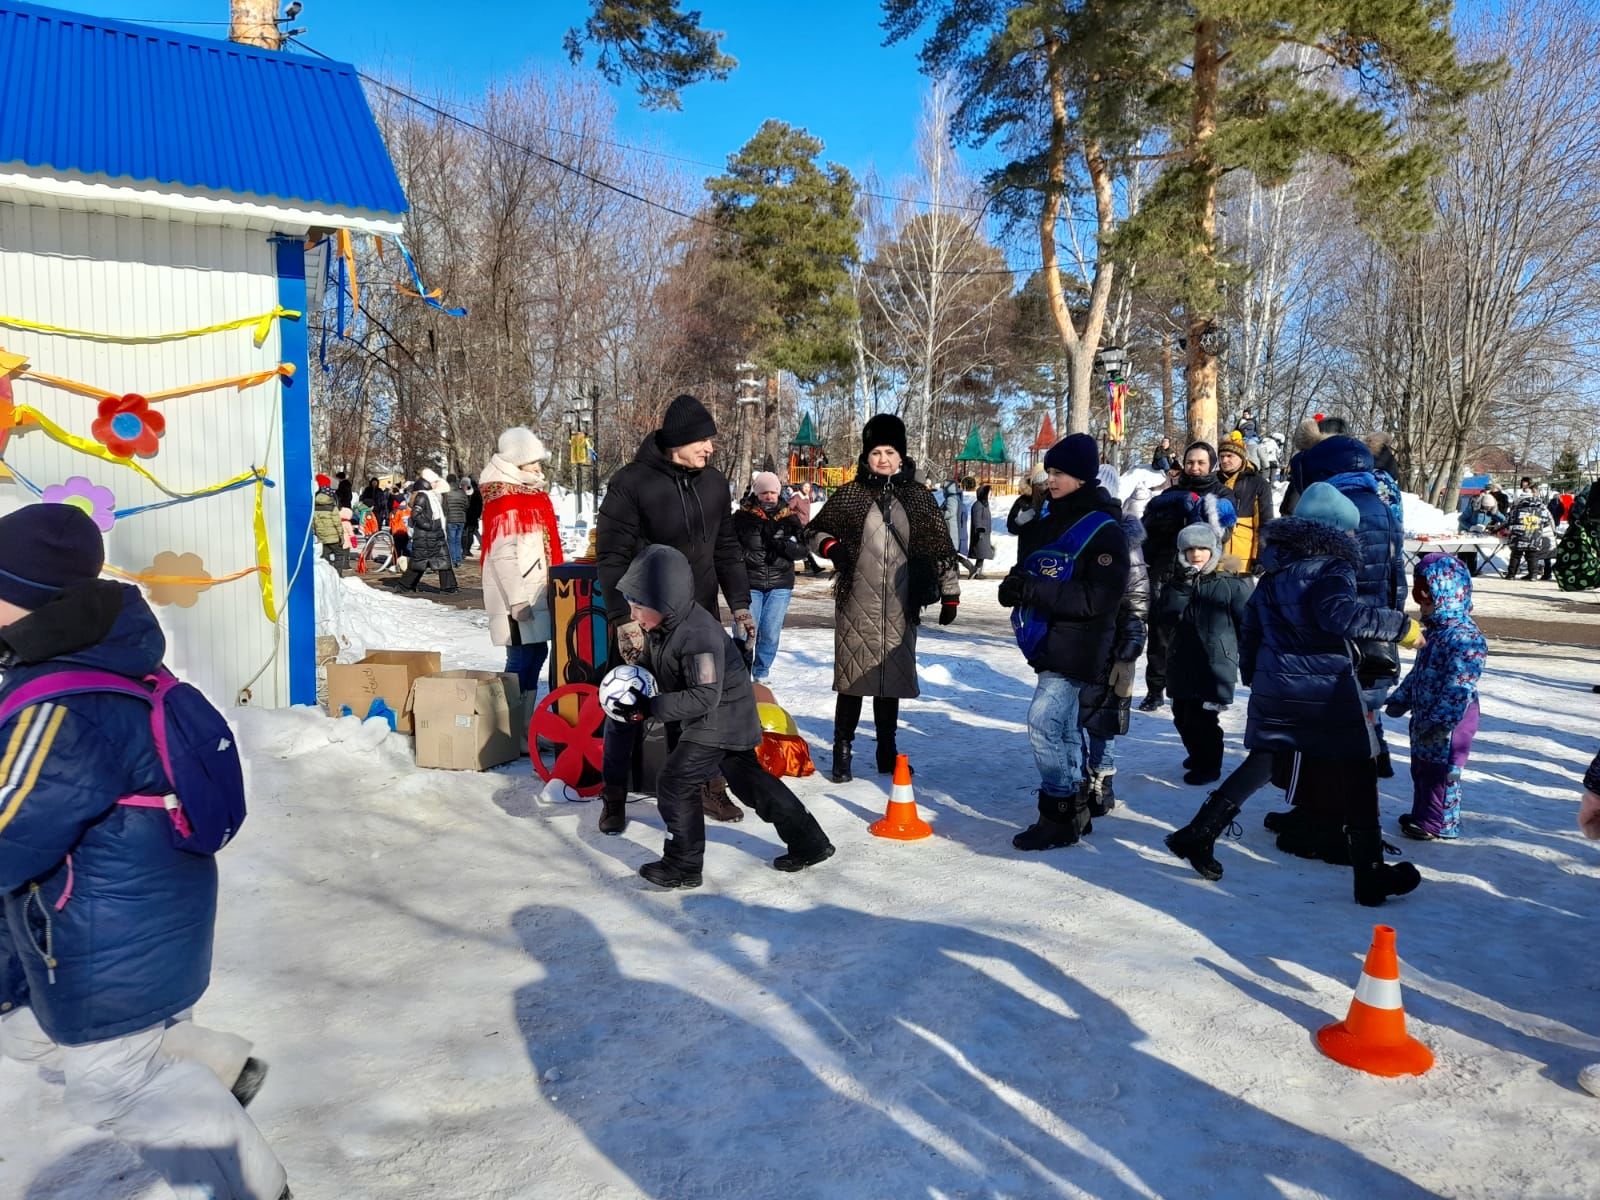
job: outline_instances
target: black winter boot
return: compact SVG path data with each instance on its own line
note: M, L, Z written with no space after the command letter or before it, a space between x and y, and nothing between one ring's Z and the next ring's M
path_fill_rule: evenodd
M1279 850L1304 859L1314 859L1341 866L1350 866L1348 841L1341 826L1330 823L1319 814L1307 814L1306 819L1294 827L1277 835L1276 844Z
M1089 782L1083 781L1073 799L1073 815L1076 828L1080 837L1086 836L1092 833L1091 786Z
M247 1108L261 1089L269 1070L268 1064L252 1056L247 1058L230 1090L241 1108Z
M821 845L813 848L798 850L791 849L786 853L773 860L773 867L781 872L794 873L823 862L834 855L835 847L825 840Z
M1292 806L1289 810L1280 812L1268 812L1263 819L1263 825L1268 831L1278 834L1294 831L1306 822L1307 810L1301 806Z
M1358 904L1370 907L1382 905L1388 897L1408 894L1419 886L1421 877L1415 866L1409 863L1387 864L1384 860L1384 845L1379 828L1347 829L1348 850L1354 878L1354 898Z
M454 569L446 569L440 572L440 584L441 592L447 594L454 594L460 591Z
M1215 858L1213 851L1216 838L1225 832L1235 836L1243 835L1234 821L1242 805L1213 791L1188 825L1167 836L1164 842L1175 855L1189 862L1196 872L1209 881L1219 880L1223 874L1223 867Z
M392 586L398 591L419 592L420 582L423 574L422 569L413 567L407 570L398 580L393 582Z
M702 873L692 872L668 860L664 859L659 861L645 864L639 869L640 875L649 882L665 889L691 889L701 887L703 880Z
M608 784L603 787L602 796L602 809L598 824L599 831L608 835L618 835L625 830L627 823L626 807L627 799L627 789L625 785L614 785Z
M898 754L897 739L893 734L886 740L880 737L875 746L876 765L878 774L891 775L895 769Z
M832 766L830 778L833 783L846 783L852 780L853 741L848 739L834 742Z
M1163 701L1161 693L1151 691L1138 706L1138 711L1149 713L1158 711L1162 707Z
M1104 772L1091 774L1089 780L1090 794L1089 809L1091 817L1104 817L1117 806L1114 791L1115 772Z
M1041 789L1038 795L1039 820L1033 825L1013 837L1014 848L1025 851L1040 851L1075 845L1080 838L1075 815L1077 796L1063 797L1053 796Z

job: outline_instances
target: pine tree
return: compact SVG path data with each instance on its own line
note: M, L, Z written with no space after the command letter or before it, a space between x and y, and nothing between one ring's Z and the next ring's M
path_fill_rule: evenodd
M848 270L858 254L859 219L854 212L854 185L848 170L836 164L818 165L824 144L804 131L770 119L742 149L728 159L728 173L705 181L713 200L715 219L725 232L720 250L750 282L762 299L750 315L757 343L751 357L770 371L788 371L807 382L848 367L852 359L851 330L859 314Z
M1167 269L1183 310L1190 436L1210 440L1216 435L1218 319L1233 268L1219 254L1216 222L1219 181L1233 172L1246 172L1267 187L1282 185L1307 158L1322 158L1343 167L1357 214L1371 229L1396 240L1420 233L1429 223L1427 183L1441 165L1436 138L1450 129L1452 108L1496 80L1498 63L1462 64L1449 23L1449 0L1202 0L1191 5L1149 8L1149 67L1162 77L1142 98L1171 141L1161 173L1137 213L1117 231L1117 254ZM1142 89L1148 81L1135 75L1128 82ZM1310 51L1310 66L1294 54Z
M1557 457L1551 471L1551 484L1558 492L1573 493L1581 486L1584 478L1581 464L1575 447L1570 444L1563 447Z
M681 12L676 0L592 0L593 13L582 27L568 30L563 45L574 65L582 59L586 48L597 48L596 67L609 82L619 84L626 75L635 79L645 107L678 109L680 89L703 79L725 80L738 63L720 51L722 33L701 29L699 11Z

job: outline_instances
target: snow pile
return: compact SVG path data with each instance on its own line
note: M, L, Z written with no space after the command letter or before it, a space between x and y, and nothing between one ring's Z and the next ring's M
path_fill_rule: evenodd
M445 669L501 670L504 665L504 651L490 644L487 615L481 611L452 611L423 598L403 597L375 588L352 576L341 577L331 565L318 560L315 571L318 635L335 637L340 645L339 661L355 662L372 650L439 650Z
M1404 491L1403 497L1405 534L1410 537L1454 535L1460 531L1459 520L1456 515L1446 513L1414 494Z

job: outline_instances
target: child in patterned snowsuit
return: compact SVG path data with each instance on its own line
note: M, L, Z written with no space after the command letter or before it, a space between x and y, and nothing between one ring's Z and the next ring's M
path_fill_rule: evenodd
M1461 793L1460 779L1479 720L1478 682L1486 660L1486 639L1471 618L1471 578L1466 566L1453 556L1435 553L1422 558L1414 572L1413 597L1421 607L1426 643L1419 651L1410 673L1392 695L1385 710L1395 718L1410 711L1411 769L1414 796L1412 813L1400 817L1401 832L1417 840L1453 839L1459 837Z

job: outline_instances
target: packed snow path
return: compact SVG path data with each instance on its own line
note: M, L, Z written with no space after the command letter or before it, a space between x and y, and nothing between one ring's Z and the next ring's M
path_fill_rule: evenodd
M840 848L834 860L793 878L769 868L779 843L759 820L711 828L703 890L658 893L634 874L663 841L654 805L635 802L624 837L598 835L595 805L542 806L525 764L482 776L416 771L405 738L307 711L240 714L256 789L249 826L226 854L215 980L199 1017L251 1036L274 1069L252 1111L285 1160L298 1200L607 1200L1132 1197L1579 1197L1600 1194L1593 1139L1600 1108L1573 1080L1600 1052L1595 936L1600 854L1573 830L1579 779L1596 742L1593 651L1500 642L1493 647L1459 845L1404 845L1426 878L1418 893L1371 911L1353 905L1349 871L1280 856L1259 821L1277 797L1264 791L1243 813L1244 840L1219 845L1225 880L1207 885L1160 845L1203 796L1178 782L1181 751L1167 714L1138 716L1122 747L1118 808L1083 846L1036 856L1013 851L1010 836L1033 818L1035 777L1023 730L1032 676L993 620L993 584L978 583L962 608L990 618L923 632L924 699L906 706L901 746L917 763L916 795L937 836L911 845L870 838L888 783L875 775L836 787L821 773L795 785ZM69 1121L56 1074L0 1062L0 1197L33 1200L159 1200L169 1195L125 1149ZM1384 1081L1340 1068L1314 1049L1313 1030L1345 1014L1376 919L1396 925L1411 1031L1436 1049L1439 1064L1420 1080ZM480 616L363 592L364 619L390 644L442 646L448 666L494 666ZM789 632L773 681L826 769L832 710L830 633ZM1390 726L1400 777L1384 782L1386 827L1409 805L1404 732ZM871 720L864 722L856 760L870 765ZM1227 714L1233 764L1243 703Z

